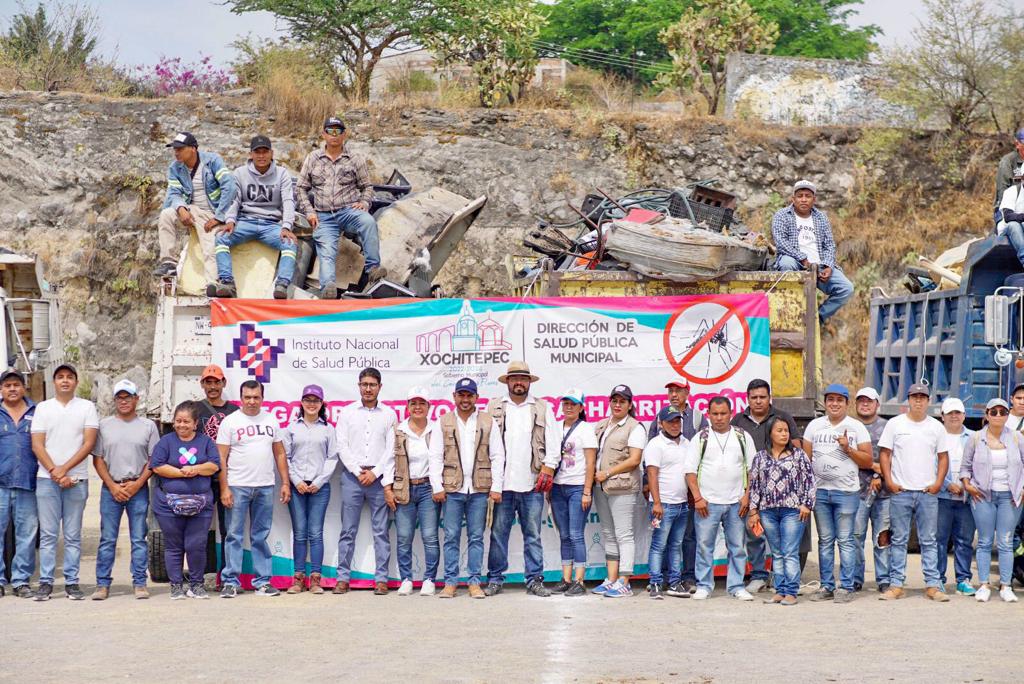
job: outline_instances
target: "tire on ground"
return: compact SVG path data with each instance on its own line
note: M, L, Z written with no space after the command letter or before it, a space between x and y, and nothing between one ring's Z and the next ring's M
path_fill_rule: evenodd
M158 529L148 532L149 560L149 570L151 581L158 583L165 583L169 581L165 562L163 532Z

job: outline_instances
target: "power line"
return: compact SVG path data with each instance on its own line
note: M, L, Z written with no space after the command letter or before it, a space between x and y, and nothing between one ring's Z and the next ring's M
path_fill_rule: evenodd
M673 71L672 67L664 63L659 63L646 60L624 57L614 53L610 53L559 45L542 41L534 41L534 47L542 51L551 52L583 61L589 61L612 66L639 68L643 70L667 73Z
M569 46L563 46L550 42L535 40L534 44L543 48L555 51L565 51L589 54L604 59L609 59L629 62L632 61L638 64L642 64L660 67L667 66L663 63L623 56L619 54Z

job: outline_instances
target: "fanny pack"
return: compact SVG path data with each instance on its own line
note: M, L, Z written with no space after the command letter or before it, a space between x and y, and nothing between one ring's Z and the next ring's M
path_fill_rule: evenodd
M191 494L177 494L165 493L167 503L173 514L184 517L191 517L196 515L202 511L206 505L206 500L203 495Z

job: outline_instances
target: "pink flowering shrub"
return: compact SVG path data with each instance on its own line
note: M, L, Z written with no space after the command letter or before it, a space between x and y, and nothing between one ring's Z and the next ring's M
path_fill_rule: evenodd
M144 89L159 97L166 96L181 92L221 92L235 83L232 71L214 66L211 56L202 56L198 63L186 63L180 58L163 57L157 64L150 66L139 66L135 68L138 78Z

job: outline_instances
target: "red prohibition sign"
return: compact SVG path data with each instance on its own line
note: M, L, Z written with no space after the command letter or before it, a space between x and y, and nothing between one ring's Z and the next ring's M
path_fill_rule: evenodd
M750 351L751 339L749 325L745 317L730 302L717 299L701 299L685 305L673 314L668 321L663 332L663 346L666 357L671 367L680 375L697 384L705 385L716 384L727 380L741 368ZM703 377L686 372L685 367L702 348L712 343L712 339L729 321L732 316L737 318L743 330L743 346L739 359L725 372L715 377ZM681 358L676 359L671 349L670 338L672 329L677 320L689 309L696 305L709 303L716 304L726 309L725 313L698 339L694 343Z

